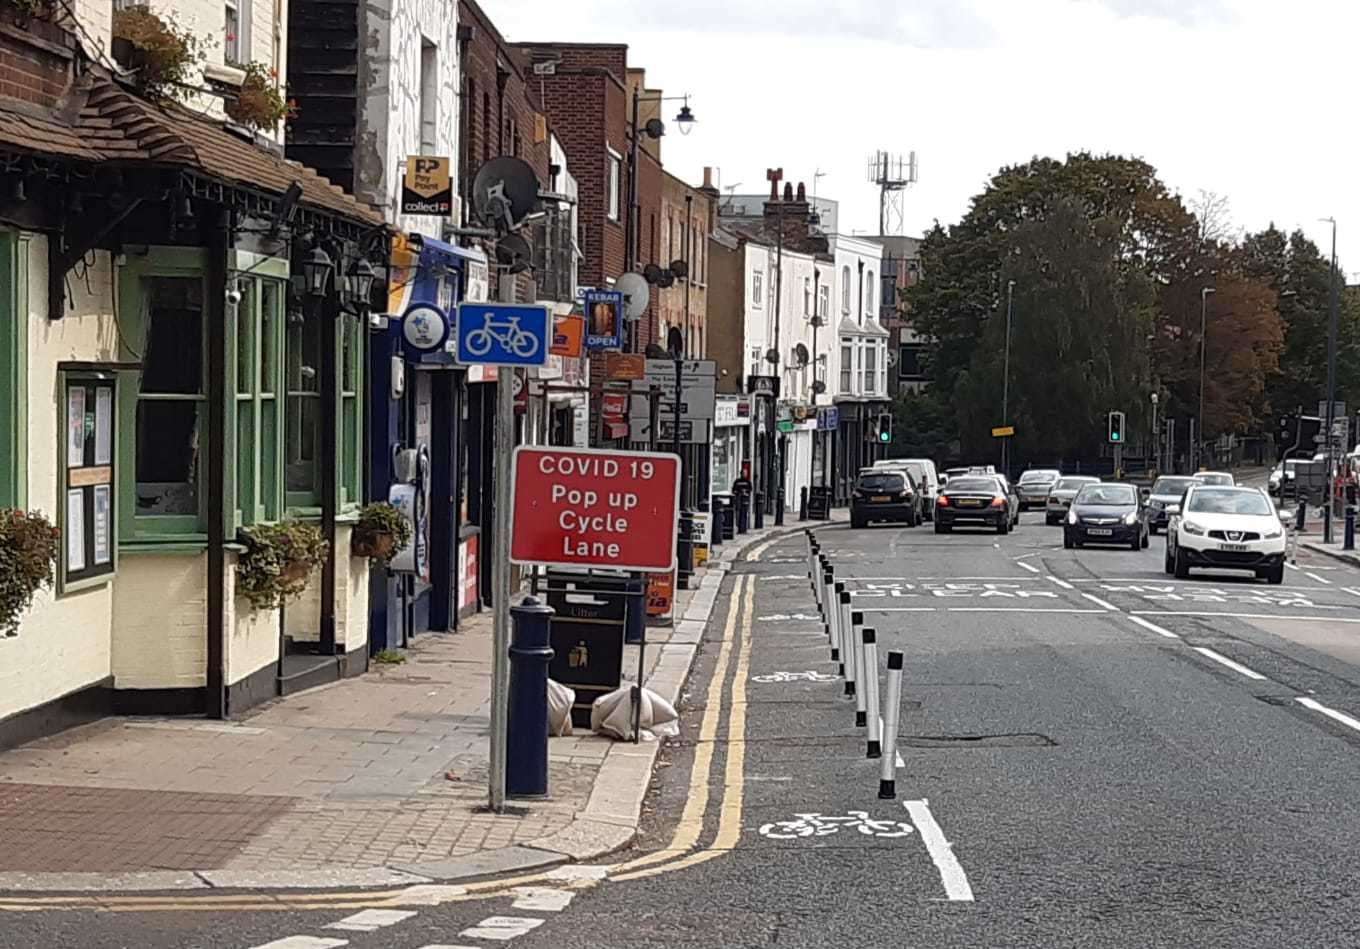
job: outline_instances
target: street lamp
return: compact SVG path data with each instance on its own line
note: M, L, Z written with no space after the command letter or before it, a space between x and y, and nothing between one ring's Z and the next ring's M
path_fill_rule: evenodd
M334 266L332 259L321 247L314 247L306 256L302 263L304 278L304 285L308 296L315 298L320 298L325 296L328 290L331 276Z
M1008 425L1008 401L1010 346L1013 299L1013 293L1015 282L1012 278L1007 284L1007 302L1004 353L1002 426ZM1009 436L1002 436L1002 463L1003 473L1009 478Z
M1159 395L1155 390L1150 394L1150 398L1152 409L1152 419L1151 430L1152 446L1154 449L1154 459L1153 466L1156 471L1160 472L1161 468L1161 448L1158 435L1157 420L1157 411L1159 400Z
M1202 458L1202 446L1204 439L1205 374L1207 343L1206 331L1207 327L1207 297L1216 292L1215 288L1206 287L1201 289L1201 313L1199 402L1198 418L1197 422L1198 430L1192 461L1192 469L1198 469Z
M642 96L640 84L633 87L630 135L628 213L625 223L626 232L625 271L635 270L637 259L637 244L640 229L636 217L638 206L638 196L637 189L639 144L641 136L645 134L656 140L665 135L665 125L660 119L652 119L640 127L640 106L643 101L659 103L671 101L680 101L684 103L674 120L684 135L688 135L696 121L688 103L689 95L667 97L659 95Z

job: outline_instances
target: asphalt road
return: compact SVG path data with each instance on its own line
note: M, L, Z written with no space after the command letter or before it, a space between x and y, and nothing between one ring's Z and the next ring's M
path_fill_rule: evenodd
M1145 551L1061 548L1061 533L1030 513L1017 532L933 534L927 529L822 527L823 546L885 653L899 649L905 658L896 800L878 799L879 762L866 759L866 730L857 728L805 577L805 543L797 536L770 545L728 576L684 703L682 737L664 751L639 846L610 858L604 879L529 879L519 889L400 908L353 923L372 930L328 929L362 905L206 913L199 907L143 912L44 911L0 914L0 946L420 949L511 944L518 949L765 946L1204 947L1360 945L1360 795L1360 571L1303 556L1281 588L1212 573L1177 582L1162 571L1162 538Z

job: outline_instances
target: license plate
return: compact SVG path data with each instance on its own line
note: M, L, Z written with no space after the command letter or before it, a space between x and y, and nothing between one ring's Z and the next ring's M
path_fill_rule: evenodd
M1087 531L1088 535L1095 536L1112 536L1112 529L1106 528L1089 528Z
M973 499L964 499L959 501L959 507L981 507L983 503L979 500Z
M872 496L870 500L873 502L887 502L891 500L890 496L884 495L879 495L875 496Z
M1223 543L1218 546L1220 550L1231 552L1249 552L1249 545L1239 544Z

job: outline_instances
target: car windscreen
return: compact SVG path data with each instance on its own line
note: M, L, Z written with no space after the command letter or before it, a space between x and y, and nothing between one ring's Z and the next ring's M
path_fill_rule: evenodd
M860 490L872 492L901 492L904 488L904 476L898 473L888 472L865 473L859 477L857 486Z
M1155 482L1151 493L1160 496L1180 496L1190 487L1196 483L1193 478L1180 478L1162 477Z
M1269 516L1274 512L1270 502L1259 492L1248 490L1202 488L1195 491L1190 495L1187 512L1195 513Z
M1062 479L1054 485L1054 491L1078 491L1084 486L1093 482L1083 479Z
M1051 472L1032 470L1023 473L1019 480L1019 484L1044 483L1050 483L1056 480L1056 476Z
M993 495L1001 493L1001 488L994 479L961 477L950 481L947 487L947 492L951 494L961 493L966 494L972 493Z
M1200 483L1208 485L1223 486L1230 486L1234 484L1234 480L1231 475L1223 474L1207 474L1198 476L1196 480Z
M1109 506L1128 506L1136 503L1136 492L1132 486L1119 484L1088 484L1077 494L1074 503L1078 505Z

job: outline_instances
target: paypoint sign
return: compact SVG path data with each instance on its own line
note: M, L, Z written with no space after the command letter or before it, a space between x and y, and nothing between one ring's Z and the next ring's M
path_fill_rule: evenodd
M669 571L675 567L679 481L679 458L671 454L526 446L516 448L513 468L510 560L518 564L609 568L648 572Z

